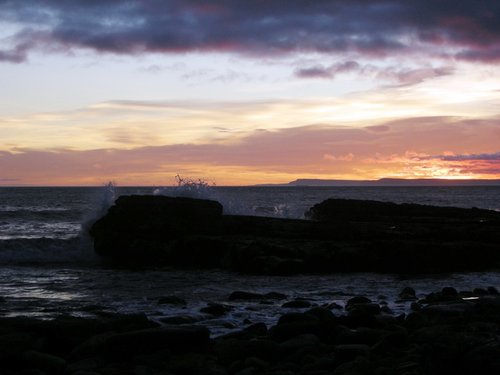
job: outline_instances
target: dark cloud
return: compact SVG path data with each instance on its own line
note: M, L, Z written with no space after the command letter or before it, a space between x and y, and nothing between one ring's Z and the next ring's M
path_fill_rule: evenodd
M500 57L500 3L496 0L320 0L254 1L214 0L158 0L136 1L100 0L52 0L22 1L0 0L0 20L18 23L23 28L7 47L0 47L0 61L19 62L25 60L27 50L33 48L65 49L86 48L99 52L130 54L146 52L224 51L251 54L280 54L300 51L329 52L353 51L372 56L381 56L393 53L419 53L426 44L437 48L428 48L427 53L443 53L448 45L456 47L458 58L489 61L498 61ZM303 71L302 74L321 75L322 71L319 66L317 70Z
M295 71L295 75L301 78L327 78L331 79L335 77L338 73L346 73L354 71L359 71L361 67L360 64L355 61L346 61L344 62L336 63L327 67L322 66L318 65L313 67L299 69Z
M500 162L500 151L495 153L489 153L473 154L451 155L445 155L433 156L435 158L446 161L496 161Z
M32 47L32 43L23 42L25 43L20 43L14 47L9 49L4 50L0 50L0 62L20 63L26 60L28 50Z
M377 74L380 78L385 78L396 82L400 85L411 85L419 83L432 78L435 78L452 74L454 70L453 68L444 66L446 67L438 67L436 68L432 67L412 69L390 68L379 70Z
M367 75L397 83L397 85L410 85L419 83L429 79L452 74L454 69L448 66L436 67L427 67L410 69L398 67L388 67L380 68L370 64L362 65L355 61L350 61L338 62L326 67L321 65L297 69L294 74L300 78L307 78L334 79L338 74L347 73L355 73L361 75Z

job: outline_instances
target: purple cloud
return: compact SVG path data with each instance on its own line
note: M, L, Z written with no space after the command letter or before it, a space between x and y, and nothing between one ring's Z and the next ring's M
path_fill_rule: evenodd
M331 65L328 67L324 67L319 65L314 67L306 68L299 69L295 71L295 75L301 78L326 78L330 79L334 78L337 74L342 73L346 73L354 71L359 71L361 67L356 61L346 61Z
M306 68L300 68L295 71L295 75L300 78L308 78L333 79L339 74L352 72L362 75L374 76L378 78L395 82L399 85L410 85L419 83L429 79L452 74L454 70L452 67L445 66L441 67L427 67L410 69L398 67L388 67L380 68L373 65L362 65L355 61L345 61L326 66L318 65Z
M24 61L28 49L37 48L62 49L85 48L100 52L131 54L146 52L172 53L188 51L222 51L260 55L296 52L339 52L354 51L371 56L392 53L418 53L423 43L438 47L441 52L447 45L460 47L458 58L498 62L500 46L500 3L495 0L403 0L291 0L284 2L257 0L252 1L214 0L174 0L124 1L112 0L90 1L78 0L61 1L55 0L25 1L2 0L0 4L0 20L17 23L23 29L13 37L12 45L0 48L0 60L12 62ZM319 69L308 74L322 74ZM26 43L35 42L26 49Z
M489 153L473 154L451 155L445 155L433 156L433 158L438 159L445 161L500 161L500 151L495 153Z

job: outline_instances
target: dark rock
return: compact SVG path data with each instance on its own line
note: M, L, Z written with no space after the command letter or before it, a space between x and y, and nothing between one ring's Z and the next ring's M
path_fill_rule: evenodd
M280 343L280 347L282 348L284 352L295 352L304 348L305 347L316 347L320 342L319 337L313 334L301 334Z
M206 327L197 326L169 328L158 328L127 332L110 336L104 341L103 350L106 355L115 358L122 358L135 355L142 353L150 353L156 350L167 348L174 352L185 352L205 350L208 346L209 342L209 332Z
M325 201L311 208L308 215L315 220L297 220L250 216L222 215L222 207L218 202L185 198L173 198L161 196L125 196L119 198L104 217L96 221L90 230L96 252L110 262L135 267L147 265L201 268L220 268L247 273L290 275L301 273L322 272L327 273L356 271L410 273L433 273L490 269L500 266L500 254L497 250L500 242L500 213L486 210L423 206L423 205L335 199ZM440 293L445 298L452 297L445 291ZM408 299L414 295L410 293L402 297Z
M417 299L415 289L414 289L410 287L405 287L399 294L398 296L400 300L407 301L415 300Z
M381 311L380 305L376 303L362 303L358 304L355 304L350 306L348 310L350 315L358 315L362 314L373 315L379 314Z
M336 322L336 317L328 308L320 307L315 307L305 312L306 315L311 315L318 319L322 324L335 324Z
M225 335L219 337L218 339L230 339L247 340L255 338L263 337L267 336L268 332L267 327L264 323L255 323L241 330L234 332L229 333Z
M385 306L380 307L380 312L385 314L392 315L393 313L393 312L388 306L384 305Z
M164 317L159 319L161 323L175 325L187 324L191 324L195 323L199 321L199 319L191 316L173 316L169 317Z
M346 362L351 361L355 359L359 356L364 357L368 357L370 353L370 348L368 345L358 344L346 344L340 345L335 346L334 351L338 359L342 362Z
M471 295L476 296L483 296L488 294L488 291L486 289L482 288L474 288Z
M267 367L269 366L269 362L263 360L255 357L249 357L244 360L244 366L248 368L248 367L256 369L261 371Z
M343 328L336 330L336 334L334 338L333 342L338 345L346 345L359 344L371 346L380 341L383 336L387 334L387 332L383 330L364 327L359 327L356 329L347 329L344 326Z
M172 356L166 363L157 366L156 371L152 371L148 363L146 361L143 371L138 371L137 366L134 370L134 374L159 374L157 373L168 374L205 375L227 375L227 372L219 365L215 363L213 359L206 355L201 353L182 353L184 354ZM164 370L159 373L158 369Z
M265 361L277 361L281 356L282 352L279 344L269 340L259 339L255 338L255 339L246 340L232 339L215 339L214 350L222 363L229 364L233 363L236 361L251 357L258 358Z
M100 255L113 258L114 260L139 262L144 261L150 262L164 258L168 243L187 234L205 234L213 231L222 215L222 207L219 203L214 201L185 198L174 198L163 196L120 196L105 216L95 222L89 231L94 238L94 249Z
M378 321L377 316L371 313L367 313L360 309L358 310L354 310L350 312L347 316L340 316L338 319L339 324L344 325L350 328L366 327L375 328L379 326L379 322Z
M275 340L281 342L303 334L312 334L318 336L324 334L320 321L314 316L310 314L293 313L291 314L286 314L280 317L277 325L271 328L270 333L271 337Z
M401 327L398 329L390 332L386 332L380 339L376 344L371 347L371 353L378 355L389 355L395 352L397 352L407 347L409 342L409 338L407 330Z
M74 372L70 373L73 375L100 375L102 374L92 371L83 370L79 370Z
M452 318L463 318L471 312L474 308L474 304L470 302L459 300L455 301L449 302L429 305L422 309L422 312L431 318L434 322L441 322L445 323Z
M422 306L422 305L416 302L412 302L414 303L411 303L410 307L412 311L417 311L421 310Z
M497 296L500 295L500 293L497 288L496 288L492 286L488 287L487 290L488 294Z
M28 333L22 332L11 332L0 335L0 363L7 360L7 361L12 359L19 360L23 352L30 350L39 348L40 344L35 336Z
M179 297L175 296L164 296L166 297L161 297L159 298L157 303L160 305L168 304L169 305L186 305L186 301L183 299Z
M101 359L95 357L91 357L68 364L67 369L66 367L66 372L72 374L80 372L80 373L84 372L93 371L97 369L101 364L102 366L102 360L99 360Z
M338 367L339 364L337 359L333 356L325 356L313 361L309 364L302 367L302 372L306 374L317 375L328 375L332 374L334 370Z
M461 301L462 299L460 295L456 289L451 287L445 287L439 292L434 292L429 294L422 300L420 302L428 304L447 302L454 301Z
M500 374L500 345L498 344L489 344L477 347L467 353L464 359L464 365L468 374L486 375L493 374Z
M287 295L277 292L270 292L263 295L264 299L275 300L283 300L287 298Z
M282 307L285 308L307 308L311 306L311 304L310 302L305 300L298 299L296 300L290 301L283 304Z
M354 360L342 364L337 367L333 373L335 375L369 375L373 374L373 365L367 358L359 356Z
M259 293L248 292L244 291L236 291L231 293L228 299L231 301L236 300L258 300L264 298L264 295Z
M225 314L233 309L233 307L231 306L220 304L214 303L210 303L205 307L200 309L200 312L208 314L215 316L220 316L225 315Z
M108 338L109 338L116 334L112 332L105 332L93 336L85 340L76 346L72 351L70 355L72 359L79 359L91 357L101 354L103 346L104 346Z
M25 365L28 365L29 367L34 368L45 371L50 374L62 374L66 366L66 361L63 359L56 356L45 353L34 351L27 351L23 353L22 359Z
M444 287L441 292L442 297L445 299L455 299L459 297L458 292L455 288L451 287Z
M358 220L396 218L412 217L439 218L473 218L478 219L484 217L498 219L499 215L493 211L474 209L467 209L451 207L444 207L414 204L398 204L390 202L373 201L369 200L339 199L328 199L315 205L306 212L305 216L313 220L328 221L332 221L350 219Z
M326 308L333 310L343 310L344 308L343 306L335 302L333 302L328 304L327 303Z
M291 312L293 313L288 313L281 315L278 321L278 325L291 323L302 322L317 322L319 321L317 317L312 314L303 313L295 312Z
M363 296L355 296L357 297L350 298L347 302L345 308L348 311L354 307L355 305L366 304L373 302L368 298Z

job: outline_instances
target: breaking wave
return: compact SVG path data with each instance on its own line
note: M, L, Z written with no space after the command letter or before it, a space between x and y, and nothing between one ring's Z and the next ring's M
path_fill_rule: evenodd
M90 239L80 236L68 239L46 238L19 238L0 240L0 263L12 265L35 264L71 263L86 264L92 264L98 261L93 252Z
M279 201L270 200L266 195L262 201L256 196L249 195L248 188L242 187L234 187L230 188L216 187L214 183L209 183L201 179L196 179L184 178L178 175L174 178L176 178L177 185L172 187L161 187L154 189L153 194L175 197L183 197L214 200L222 204L224 214L231 215L245 215L290 218L303 218L304 208L289 201L288 197L284 197Z
M110 182L91 195L87 204L79 202L75 205L70 202L67 207L60 207L57 199L52 199L52 205L38 205L34 204L18 205L0 205L0 264L18 265L25 264L93 264L97 262L97 257L93 250L92 241L88 235L88 229L98 218L102 217L114 202L116 196L114 183ZM28 191L22 202L30 199ZM35 197L30 200L36 202Z

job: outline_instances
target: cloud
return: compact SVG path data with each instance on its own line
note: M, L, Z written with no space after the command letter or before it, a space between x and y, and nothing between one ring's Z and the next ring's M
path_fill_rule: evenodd
M7 183L16 182L20 181L20 179L12 178L0 178L0 183Z
M434 156L431 158L434 158L446 161L496 161L500 162L500 152L496 152L494 153L469 154L453 155L444 155Z
M348 153L348 154L336 156L331 154L324 154L323 157L325 160L334 161L350 161L354 160L355 156L353 153Z
M434 177L482 175L497 178L500 174L499 152L467 154L466 150L486 150L498 147L500 123L490 120L473 121L446 117L428 117L424 118L410 118L379 125L385 131L376 131L372 129L329 125L314 125L276 130L256 130L243 137L239 136L229 142L184 143L144 147L85 150L52 150L18 149L8 152L0 152L0 162L4 176L21 179L26 183L95 184L111 179L123 184L157 184L178 173L186 175L202 175L216 180L217 184L238 183L251 174L248 183L283 181L284 175L291 179L302 177L357 178L376 178L389 176L410 177ZM446 144L446 151L453 150L454 156L441 148Z
M232 52L259 55L268 55L298 52L340 53L351 51L371 56L383 56L393 53L453 54L458 58L491 62L500 59L500 3L495 0L440 0L332 0L328 1L290 0L286 2L221 0L121 1L112 0L92 1L75 0L71 1L46 0L40 1L23 1L5 0L0 2L0 20L20 25L21 31L14 33L12 43L8 48L0 47L0 60L12 62L24 61L30 49L68 50L84 48L100 52L123 54L135 54L147 52L174 53L193 51Z
M449 75L455 71L451 66L433 67L431 66L415 68L387 67L380 67L370 64L363 65L355 61L349 60L350 61L338 62L328 66L316 65L309 67L296 69L294 73L298 78L333 79L339 74L348 73L355 73L361 76L370 76L375 78L393 82L403 86L408 85L417 84L429 79Z
M372 126L368 126L364 128L367 129L367 130L379 133L386 132L390 130L390 127L386 125L374 125Z
M454 72L454 68L447 66L441 67L425 67L412 69L404 68L391 68L381 69L377 71L378 78L383 78L397 82L400 85L410 85L417 84L429 79L434 78L450 75Z
M319 65L313 66L315 67L297 69L295 72L295 75L301 78L326 78L330 79L334 78L337 74L342 73L346 73L360 70L360 65L355 61L346 61L344 62L336 63L327 67Z

